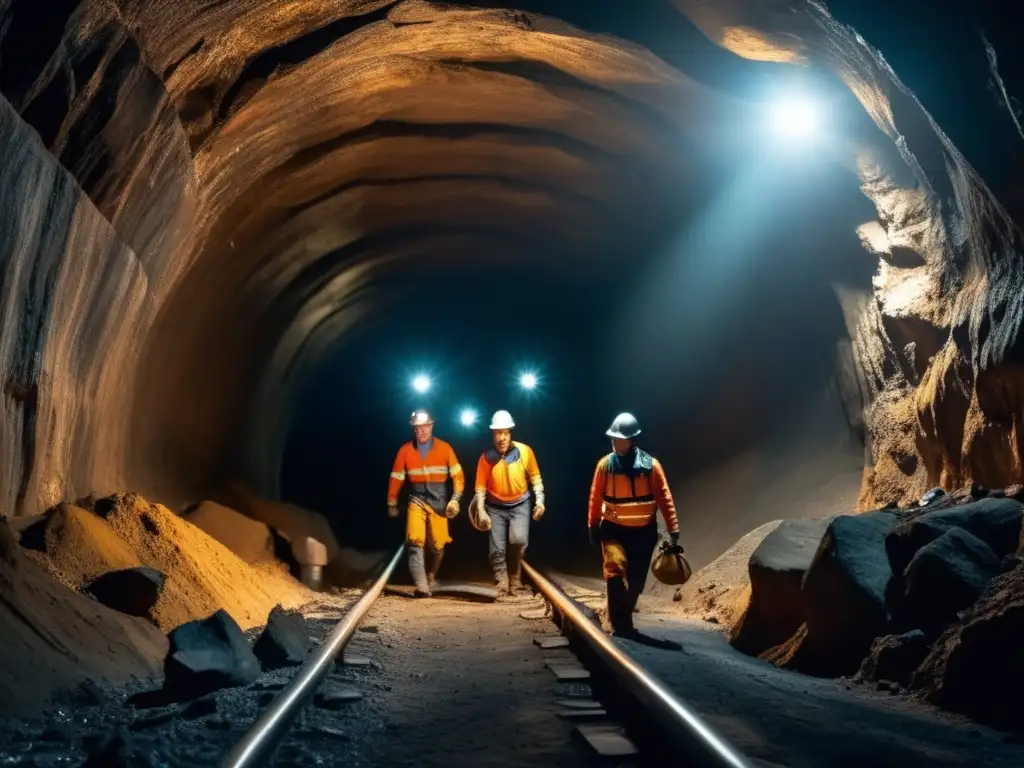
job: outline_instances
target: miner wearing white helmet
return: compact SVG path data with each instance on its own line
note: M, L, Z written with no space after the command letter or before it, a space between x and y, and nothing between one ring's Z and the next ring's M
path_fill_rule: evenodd
M433 436L433 420L427 411L418 410L413 413L410 421L414 434L414 439L403 444L397 454L390 477L387 497L389 517L399 517L399 492L407 480L410 487L407 510L406 539L408 565L419 596L430 596L436 585L436 579L443 556L445 546L452 541L449 532L448 519L455 517L460 510L459 504L465 485L464 473L450 444ZM428 545L432 555L429 572L426 568L424 547ZM450 477L452 484L452 495L448 499L447 484Z
M593 479L589 497L588 526L591 542L601 546L604 578L606 582L609 621L615 634L626 636L634 635L633 612L645 585L647 574L658 539L656 513L660 508L674 551L682 552L678 545L679 527L674 501L660 462L636 445L636 437L642 432L633 414L621 413L605 433L611 438L613 451L598 462Z
M489 558L499 592L515 593L521 586L521 567L523 556L528 545L531 514L530 505L531 487L535 498L532 515L534 521L540 520L546 510L543 483L534 452L528 445L512 440L511 434L515 424L508 411L498 410L493 416L490 426L494 445L482 453L477 466L475 489L477 510L485 510L480 519L489 519Z

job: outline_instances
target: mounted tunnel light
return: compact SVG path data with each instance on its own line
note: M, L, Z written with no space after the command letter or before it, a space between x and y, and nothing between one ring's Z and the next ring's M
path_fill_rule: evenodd
M521 374L519 380L520 386L527 390L532 390L538 385L537 376L533 373L528 372Z
M431 381L429 377L423 374L419 374L412 379L412 386L418 393L425 393L431 388Z
M814 136L819 127L819 116L817 106L811 100L802 98L790 98L774 102L768 108L768 121L771 131L781 137L791 141L808 139Z
M460 421L463 426L468 427L472 426L476 423L478 416L477 412L473 409L468 408L461 410L460 417Z

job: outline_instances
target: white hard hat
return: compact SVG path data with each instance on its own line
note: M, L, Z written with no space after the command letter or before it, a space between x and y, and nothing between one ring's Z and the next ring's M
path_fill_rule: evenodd
M610 437L624 439L630 439L635 437L640 434L641 430L637 420L631 413L621 413L615 419L605 434Z
M515 425L511 415L507 410L498 410L493 415L489 429L494 430L512 429Z
M413 412L410 421L410 425L415 426L425 425L434 423L433 420L428 412L424 410L418 410Z

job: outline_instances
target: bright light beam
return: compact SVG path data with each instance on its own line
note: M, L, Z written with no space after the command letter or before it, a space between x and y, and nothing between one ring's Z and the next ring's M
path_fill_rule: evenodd
M811 101L800 99L790 99L773 103L769 108L768 119L772 131L778 135L790 140L807 139L814 135L818 127L818 116L816 107Z
M415 390L420 393L425 393L431 388L431 381L429 377L423 374L419 374L413 378L412 385Z
M525 389L530 390L534 389L537 385L537 378L535 374L531 373L523 373L520 377L519 381L521 386Z
M470 408L466 408L461 411L460 417L460 421L463 426L468 427L472 426L476 422L478 415L476 411Z

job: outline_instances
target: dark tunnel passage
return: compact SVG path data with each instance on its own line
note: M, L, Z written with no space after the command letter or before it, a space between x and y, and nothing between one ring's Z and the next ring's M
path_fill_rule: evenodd
M479 454L491 443L487 423L494 410L509 409L518 423L513 437L534 447L545 479L548 514L531 528L530 558L592 575L600 560L588 551L585 522L587 497L594 462L609 449L604 430L614 414L627 409L642 419L643 445L662 459L677 494L684 536L698 566L720 554L742 532L770 519L758 482L746 487L746 509L730 508L712 489L690 490L691 480L767 441L798 446L802 431L840 442L849 449L850 469L861 459L856 437L843 419L808 424L802 414L835 385L837 342L848 335L833 284L867 290L872 269L853 232L872 212L846 172L826 162L783 175L770 159L746 167L662 241L640 250L630 247L628 229L615 249L586 267L557 268L557 255L526 247L516 258L502 263L395 270L373 287L389 299L336 342L299 384L283 462L281 488L285 499L328 515L340 542L358 549L391 549L404 539L404 520L385 516L385 493L392 460L400 444L412 436L407 421L414 407L427 407L436 418L435 433L452 444L467 475L467 493L444 567L447 578L485 579L487 536L472 529L465 514ZM775 481L807 459L797 450L765 470ZM520 388L518 375L535 371L541 384L533 393ZM417 372L431 377L431 391L419 395L410 384ZM471 428L460 424L460 413L470 407L479 418ZM823 514L821 505L803 514Z

